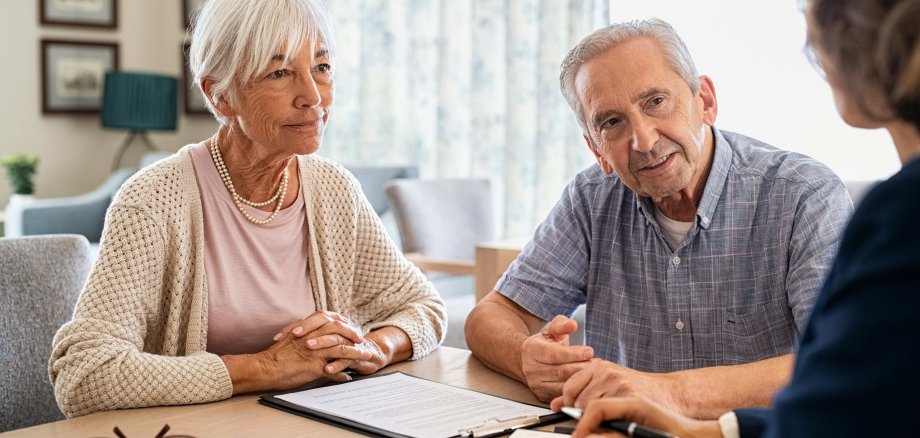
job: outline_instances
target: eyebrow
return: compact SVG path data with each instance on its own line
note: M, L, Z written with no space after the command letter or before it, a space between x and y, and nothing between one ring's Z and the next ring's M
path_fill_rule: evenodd
M643 91L630 100L633 103L637 103L658 94L670 94L668 89L655 87ZM612 117L620 114L618 111L610 109L611 110L605 110L598 113L592 118L593 124L596 127L602 124Z
M314 54L314 59L317 59L325 57L329 55L329 50L324 48L317 50ZM283 62L281 63L287 62L287 57L283 54L274 54L271 59L272 62Z

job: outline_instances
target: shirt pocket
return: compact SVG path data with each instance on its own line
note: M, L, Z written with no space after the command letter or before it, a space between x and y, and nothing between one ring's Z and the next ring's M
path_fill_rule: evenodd
M737 364L753 362L791 353L794 349L795 335L795 324L790 310L785 302L773 302L759 305L749 312L743 313L736 313L730 310L725 310L722 317L723 343L726 363L733 363Z

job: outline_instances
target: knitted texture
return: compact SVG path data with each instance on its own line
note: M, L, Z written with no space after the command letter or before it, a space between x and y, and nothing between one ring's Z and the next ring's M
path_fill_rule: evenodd
M204 263L203 222L199 191L188 147L134 176L120 190L108 212L98 260L79 299L73 318L55 335L49 369L59 407L69 418L112 409L211 402L232 396L232 384L227 370L218 356L206 352L208 294ZM397 326L410 336L414 360L430 353L444 338L446 325L444 303L422 273L404 258L388 236L354 178L338 164L312 154L298 157L307 215L311 280L317 309L341 313L367 331L386 326Z

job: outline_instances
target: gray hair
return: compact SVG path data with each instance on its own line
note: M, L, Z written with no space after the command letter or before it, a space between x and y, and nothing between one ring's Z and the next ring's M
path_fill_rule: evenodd
M575 114L584 132L588 133L583 107L575 89L575 79L578 71L583 64L618 45L636 38L646 37L655 39L661 46L674 71L683 78L694 94L699 90L700 80L695 65L685 45L671 25L664 21L656 18L613 24L595 31L583 39L570 51L561 64L560 85L562 94Z
M236 104L240 86L253 79L266 68L280 49L284 49L286 58L290 59L301 50L305 40L314 46L321 37L331 58L335 55L335 46L331 20L325 9L315 0L208 0L199 11L193 26L189 56L189 66L195 81L199 84L205 77L214 82L210 90L212 100L226 99L232 104ZM229 121L206 99L208 109L222 125Z

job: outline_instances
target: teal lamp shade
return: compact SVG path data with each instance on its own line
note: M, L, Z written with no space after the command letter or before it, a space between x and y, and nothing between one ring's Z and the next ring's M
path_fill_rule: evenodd
M175 130L177 119L177 96L178 80L174 77L143 73L121 72L106 72L104 84L101 117L102 127L128 129L134 131L161 130Z

